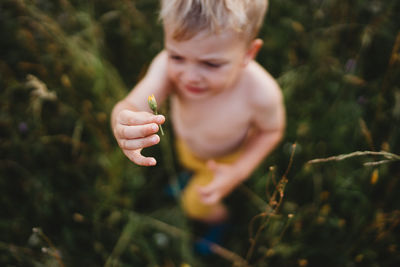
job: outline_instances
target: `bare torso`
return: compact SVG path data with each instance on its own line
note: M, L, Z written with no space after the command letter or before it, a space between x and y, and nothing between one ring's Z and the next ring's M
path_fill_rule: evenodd
M246 71L243 76L233 88L201 100L188 100L174 93L171 99L171 116L175 134L187 144L194 154L201 158L211 158L221 156L230 153L239 147L243 142L252 126L252 121L254 113L250 99L250 95L255 93L250 81L253 77L247 76L262 75L261 73L254 73L254 69L250 71ZM258 69L254 65L252 68Z

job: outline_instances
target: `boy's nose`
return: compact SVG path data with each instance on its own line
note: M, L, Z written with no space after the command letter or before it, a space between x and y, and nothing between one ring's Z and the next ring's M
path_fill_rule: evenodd
M200 73L195 66L188 66L184 69L183 74L183 79L185 83L191 84L195 84L200 82L201 80L201 75Z

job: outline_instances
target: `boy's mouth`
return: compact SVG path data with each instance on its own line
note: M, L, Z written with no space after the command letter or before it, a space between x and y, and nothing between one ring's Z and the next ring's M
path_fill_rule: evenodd
M196 94L200 94L206 92L206 89L199 87L187 85L185 85L185 89L191 93Z

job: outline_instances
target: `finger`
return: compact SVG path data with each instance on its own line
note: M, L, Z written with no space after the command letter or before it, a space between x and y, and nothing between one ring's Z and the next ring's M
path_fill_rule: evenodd
M202 197L206 197L210 195L214 192L214 186L212 185L208 185L206 186L197 186L197 191Z
M215 194L211 194L207 196L201 197L201 201L205 204L211 205L217 203L220 199L218 194L214 193Z
M124 152L127 157L133 162L138 165L143 166L152 166L156 165L157 162L156 161L153 157L144 157L141 153L140 154L141 150L125 150Z
M210 170L215 171L217 169L218 165L218 163L214 160L208 160L207 162L207 166Z
M155 123L148 123L150 124L140 125L128 126L124 125L120 125L116 126L114 130L115 131L114 135L121 139L133 139L145 137L155 133L159 131L159 126Z
M120 124L127 125L141 125L151 123L163 124L166 118L162 115L155 115L151 113L147 112L137 112L128 110L124 110L122 111L121 111L118 117L118 121Z
M118 141L121 148L125 150L134 150L152 146L157 144L160 142L160 138L158 135L154 134L152 135L147 137L134 139L121 139Z

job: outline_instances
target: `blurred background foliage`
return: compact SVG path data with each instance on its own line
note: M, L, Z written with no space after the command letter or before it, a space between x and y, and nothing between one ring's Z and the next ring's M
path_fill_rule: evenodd
M1 0L0 8L0 266L321 266L400 266L400 163L394 160L371 166L362 165L367 161L380 161L386 159L380 155L367 155L323 163L307 164L309 160L360 151L387 151L398 155L400 151L400 2L396 0L349 0L270 1L270 8L260 35L265 42L257 60L276 77L284 93L287 109L287 131L282 143L245 184L226 200L232 210L232 229L222 250L214 257L204 258L193 253L190 243L196 234L196 225L183 216L174 197L165 190L173 185L180 170L175 161L169 122L166 126L168 134L159 145L145 151L159 158L158 167L140 168L131 163L124 157L113 138L109 125L110 110L143 75L152 58L163 46L163 32L157 18L158 0L79 1L75 0ZM297 144L288 176L283 175L288 168L293 143ZM274 203L273 192L284 198L282 202Z

